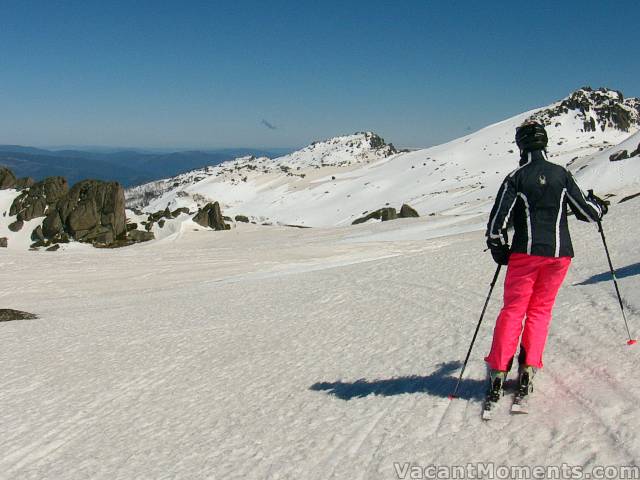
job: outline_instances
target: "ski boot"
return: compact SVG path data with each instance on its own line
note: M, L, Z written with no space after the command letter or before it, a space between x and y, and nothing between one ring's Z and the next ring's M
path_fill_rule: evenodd
M493 412L497 403L504 393L503 390L506 377L506 371L490 370L490 382L483 406L482 420L492 420Z
M534 367L521 365L519 369L518 385L511 409L511 413L528 414L528 399L533 390L533 381L536 371Z

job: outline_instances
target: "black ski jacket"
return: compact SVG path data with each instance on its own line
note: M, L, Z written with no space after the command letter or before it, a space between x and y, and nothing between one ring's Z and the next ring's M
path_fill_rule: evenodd
M572 175L562 166L549 162L544 151L538 150L527 154L523 159L520 167L509 174L502 184L491 212L486 234L489 242L507 245L508 241L506 230L511 221L515 231L511 251L533 255L552 257L574 256L567 220L567 203L579 220L596 222L602 218L602 211L598 204L587 199L576 183Z

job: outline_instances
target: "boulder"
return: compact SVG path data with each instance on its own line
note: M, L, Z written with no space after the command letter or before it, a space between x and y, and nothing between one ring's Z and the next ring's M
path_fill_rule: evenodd
M0 309L0 322L18 320L25 320L34 319L38 318L37 315L27 312L10 309Z
M29 177L24 177L17 179L15 188L18 190L23 190L31 187L35 184L35 180L33 178Z
M383 221L393 220L398 218L397 213L395 208L386 207L377 210L363 217L357 219L352 222L353 225L360 224L372 219L377 219Z
M188 208L186 207L181 207L171 212L172 217L176 217L183 213L185 214L189 214L190 213Z
M66 180L62 177L49 177L44 180L36 183L19 195L13 202L10 209L10 215L17 215L19 219L27 221L39 217L45 216L49 210L55 208L58 201L68 193L68 186Z
M126 231L126 221L124 199L124 190L118 182L105 182L97 180L85 180L78 183L58 202L57 209L64 230L77 240L85 242L109 244L120 238L124 238ZM51 219L52 224L55 224L55 219Z
M400 210L399 217L402 218L415 218L419 217L419 215L417 211L413 208L407 204L403 204Z
M225 224L218 201L213 203L209 203L201 209L198 212L192 219L201 226L212 228L216 230L229 230L231 225Z
M126 226L126 230L128 231L135 230L138 228L138 224L136 223L127 223Z
M7 248L8 246L8 238L6 237L0 237L0 248Z
M0 166L0 190L9 189L15 188L17 180L15 176L12 171L5 167Z
M24 221L20 220L16 220L16 221L8 225L9 230L13 232L17 232L21 230L24 224Z
M61 219L58 211L54 209L54 211L48 214L43 222L42 229L43 234L45 238L53 238L64 233L64 226Z
M153 232L149 232L137 230L132 230L127 233L129 239L136 243L149 241L155 239L155 236Z
M47 248L46 247L46 251L56 251L60 249L60 245L59 244L55 244L51 246Z
M45 238L43 234L43 230L41 226L39 225L32 231L31 238L32 241L37 241L39 240L44 242Z
M639 155L640 155L640 144L638 144L638 147L633 151L629 154L629 157L633 157Z
M628 151L626 150L621 150L609 156L609 160L613 162L613 161L617 161L629 158Z
M236 215L235 217L235 221L238 222L249 223L249 220L247 216L241 215Z

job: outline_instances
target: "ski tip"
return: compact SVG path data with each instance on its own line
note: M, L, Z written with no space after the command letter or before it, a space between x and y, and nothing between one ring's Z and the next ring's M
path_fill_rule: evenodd
M627 341L627 345L635 345L637 342L637 340L633 339L631 339Z

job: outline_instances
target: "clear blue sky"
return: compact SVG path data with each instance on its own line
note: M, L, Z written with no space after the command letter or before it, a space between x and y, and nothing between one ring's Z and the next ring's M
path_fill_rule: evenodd
M623 91L628 96L640 96L640 73L638 25L639 1L457 1L453 0L339 1L113 1L0 1L0 142L34 145L108 145L150 147L291 147L339 134L371 129L399 146L427 146L454 138L509 116L560 99L581 85L606 86Z

